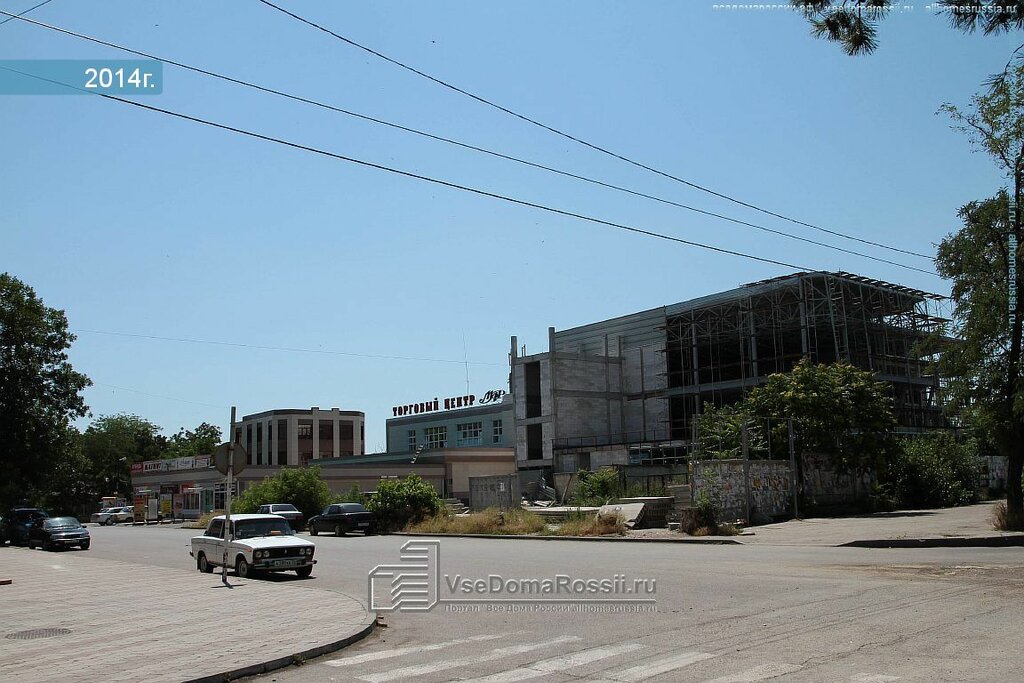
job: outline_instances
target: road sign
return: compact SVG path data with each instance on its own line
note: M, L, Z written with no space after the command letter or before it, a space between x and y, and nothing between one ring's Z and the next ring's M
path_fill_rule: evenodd
M230 443L222 443L217 448L214 455L214 464L217 470L222 474L226 475L228 471L228 463ZM237 475L246 468L247 460L247 454L245 448L240 444L235 443L233 450L233 474Z

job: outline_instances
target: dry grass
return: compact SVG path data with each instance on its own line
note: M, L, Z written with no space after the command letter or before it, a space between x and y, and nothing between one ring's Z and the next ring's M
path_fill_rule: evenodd
M589 536L622 535L626 533L627 528L621 515L617 514L611 515L590 515L574 513L551 534L559 536Z
M205 514L201 515L199 519L193 521L185 522L182 526L182 528L189 529L206 529L211 519L216 516L224 514L224 510L216 510Z
M1002 531L1019 531L1024 530L1024 519L1014 519L1009 512L1005 500L994 507L991 518L991 522L994 529Z
M738 535L742 532L731 524L722 524L713 526L702 526L694 529L688 534L695 537L712 536L733 536Z
M494 508L490 508L481 512L458 516L445 512L419 523L407 527L405 531L423 533L527 535L541 533L546 527L544 521L534 513L518 509L513 509L504 511Z

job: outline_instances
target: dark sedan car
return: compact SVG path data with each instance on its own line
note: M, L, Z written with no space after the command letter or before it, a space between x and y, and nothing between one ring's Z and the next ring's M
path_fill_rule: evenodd
M36 521L50 516L44 510L37 508L22 507L9 510L0 521L0 545L5 545L9 542L13 544L26 544L29 539L29 530Z
M314 536L321 532L332 532L339 536L352 531L361 531L367 535L375 534L375 519L373 513L367 511L363 505L356 503L338 503L327 506L322 513L311 518L308 523L310 534Z
M38 519L30 528L28 542L30 549L40 545L43 550L49 550L77 546L86 551L90 546L90 533L75 517L55 517L51 518Z

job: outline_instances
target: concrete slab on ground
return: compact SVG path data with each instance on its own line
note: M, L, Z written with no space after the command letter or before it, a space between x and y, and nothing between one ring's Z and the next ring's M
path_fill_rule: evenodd
M1018 539L1024 544L1024 534L1017 532L999 532L992 528L991 519L996 502L987 502L962 507L927 510L910 510L849 517L804 519L753 527L754 535L742 537L743 544L834 546L866 541L875 542L890 541L922 545L925 540L960 539L959 544L971 539L980 544L1006 542Z
M221 576L89 557L89 551L48 552L9 547L0 549L0 566L13 583L0 587L0 614L4 615L0 643L0 670L5 683L82 680L123 681L182 681L218 677L229 672L250 674L289 664L296 655L307 658L335 650L370 633L373 618L359 600L344 594L310 587L315 580L241 580L229 574L231 589L221 586Z

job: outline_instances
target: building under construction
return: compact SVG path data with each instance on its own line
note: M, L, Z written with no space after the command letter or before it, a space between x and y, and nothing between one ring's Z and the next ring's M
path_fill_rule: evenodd
M773 373L787 372L804 356L819 364L842 360L872 372L890 385L898 426L908 432L943 426L939 376L934 372L933 358L921 343L949 321L939 315L944 297L907 287L842 272L802 272L741 286L729 291L558 332L549 329L549 352L527 356L513 337L511 352L512 386L516 404L516 444L520 467L549 469L558 450L581 454L581 449L642 444L683 445L691 439L694 421L705 403L722 404L734 402Z

